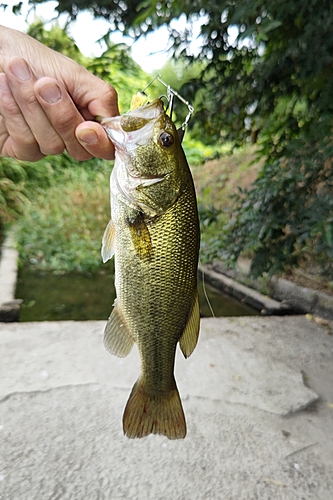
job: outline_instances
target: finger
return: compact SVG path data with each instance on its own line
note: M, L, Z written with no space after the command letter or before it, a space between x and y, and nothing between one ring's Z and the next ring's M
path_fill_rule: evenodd
M76 136L78 140L82 145L92 156L109 160L114 160L114 147L112 143L107 136L103 128L99 123L87 121L79 125L76 129Z
M74 68L69 65L74 61L66 60L59 70L60 76L63 82L76 105L86 120L91 120L98 116L106 117L115 116L119 114L116 90L108 83L95 76L83 67L78 65Z
M0 155L10 157L22 160L33 161L37 161L45 156L40 150L35 138L25 120L12 94L5 74L1 73L0 76L0 113L1 117L0 124Z
M117 93L115 89L110 85L104 81L98 80L98 85L92 86L92 88L96 95L92 95L92 90L89 103L87 107L89 111L93 117L99 116L104 117L110 117L119 115L118 100Z
M36 98L34 88L36 79L28 63L23 58L15 57L10 59L5 69L6 75L11 91L18 106L39 147L40 151L45 155L54 155L62 153L65 146L63 141L56 131L51 125L47 116Z
M80 144L75 134L76 127L83 122L83 118L62 83L52 78L45 77L38 80L34 87L36 97L40 105L43 109L54 129L61 138L65 146L68 153L77 160L86 160L92 157L90 153Z

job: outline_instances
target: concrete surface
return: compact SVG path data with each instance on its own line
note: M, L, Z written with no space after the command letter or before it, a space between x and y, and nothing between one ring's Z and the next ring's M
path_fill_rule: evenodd
M8 301L14 299L15 295L15 291L17 274L17 267L18 253L15 248L13 236L11 235L6 238L1 248L0 267L0 281L1 285L0 290L0 304Z
M305 287L299 286L285 279L279 278L272 278L270 285L270 292L277 300L281 300L287 306L291 307L295 312L306 313L311 313L329 320L333 320L333 296Z
M131 388L139 373L138 355L136 349L125 359L114 358L105 351L102 342L103 322L0 323L0 500L220 500L280 500L333 500L333 337L318 325L302 316L203 319L199 345L191 357L186 361L178 351L176 362L176 376L188 424L188 434L185 440L171 441L161 436L150 436L141 440L129 440L123 436L121 426L122 412Z
M1 247L0 258L0 321L17 321L19 317L20 305L23 301L15 298L15 292L17 276L17 269L18 253L15 247L13 235L9 235Z
M17 265L18 253L15 247L13 235L10 234L4 242L0 250L0 321L18 321L20 313L20 305L23 301L15 298L15 291L17 275Z

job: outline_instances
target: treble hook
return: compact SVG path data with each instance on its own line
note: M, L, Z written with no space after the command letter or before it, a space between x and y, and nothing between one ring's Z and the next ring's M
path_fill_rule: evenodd
M163 81L160 75L158 75L154 78L153 78L143 90L142 93L144 94L148 87L157 79L161 84L165 86L167 90L167 95L163 97L165 97L167 101L167 106L166 110L169 111L170 117L172 119L173 108L174 102L174 98L175 96L182 102L186 105L188 109L188 113L184 121L181 126L177 131L180 137L181 141L184 135L184 134L187 127L192 114L193 114L194 110L193 106L176 91L170 87L170 85Z
M192 114L193 114L194 110L193 106L176 91L171 88L169 84L165 83L162 79L160 75L156 76L153 81L156 79L163 85L167 88L167 96L166 96L169 103L170 111L170 116L172 119L173 103L173 99L175 95L179 100L180 100L187 106L189 111L185 119L185 120L181 126L181 129L185 130L187 126Z

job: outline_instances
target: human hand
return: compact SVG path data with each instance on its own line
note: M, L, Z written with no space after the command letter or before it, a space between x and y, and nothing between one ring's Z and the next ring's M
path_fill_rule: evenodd
M110 85L96 77L84 68L72 60L48 48L25 34L0 26L0 156L7 156L23 160L36 161L47 155L59 154L65 150L77 160L86 160L93 156L109 159L114 158L114 148L101 125L92 121L95 116L116 116L118 112L116 91Z

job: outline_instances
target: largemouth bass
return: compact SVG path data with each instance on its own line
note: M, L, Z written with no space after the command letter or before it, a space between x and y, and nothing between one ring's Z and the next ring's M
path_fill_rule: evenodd
M126 356L136 341L141 359L141 375L133 387L123 415L123 433L131 438L147 436L152 433L165 435L170 439L184 438L186 434L186 424L183 409L174 376L175 351L178 341L185 358L192 353L197 343L200 323L197 287L197 269L199 246L199 226L195 192L192 177L173 122L164 110L163 101L157 100L121 116L105 119L101 122L115 146L115 164L111 176L111 219L104 233L102 248L103 262L115 255L115 285L117 298L105 329L104 340L107 351L118 356Z

